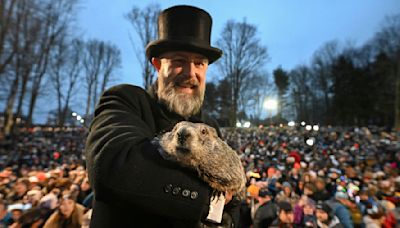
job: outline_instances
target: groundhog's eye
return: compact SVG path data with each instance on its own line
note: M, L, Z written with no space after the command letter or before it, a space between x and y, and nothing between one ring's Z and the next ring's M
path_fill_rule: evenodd
M208 129L202 129L201 133L204 135L208 133L207 130Z

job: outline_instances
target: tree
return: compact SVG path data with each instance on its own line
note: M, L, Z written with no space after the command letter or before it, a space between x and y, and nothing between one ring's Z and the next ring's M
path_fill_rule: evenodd
M35 54L36 54L34 66L32 72L32 79L31 94L29 103L26 127L30 127L32 123L33 115L37 99L42 91L43 78L45 77L48 70L49 61L49 57L54 46L64 37L68 35L68 31L71 21L73 21L77 0L59 0L57 1L44 1L46 2L39 1L38 4L42 7L40 17L41 15L41 38L35 48Z
M396 129L400 129L400 14L398 14L386 18L386 19L381 29L376 33L373 41L377 48L378 52L382 52L386 54L389 58L391 62L391 66L392 71L391 73L395 79L393 84L395 88L395 103L394 101L395 118L394 125Z
M237 114L240 109L239 104L240 95L243 90L244 82L250 78L255 69L262 68L268 60L267 48L262 45L257 37L257 29L254 25L248 24L245 20L242 22L236 22L230 19L226 24L216 45L224 51L224 55L217 63L220 73L229 81L231 90L229 96L232 100L232 105L230 109L231 116L230 121L231 126L235 126L237 118Z
M312 106L311 108L312 103L312 99L313 95L310 87L311 79L310 81L311 76L311 72L308 66L303 65L299 65L289 73L290 86L291 92L292 105L296 112L297 120L309 122L313 120L312 115Z
M280 67L279 67L273 71L274 79L275 84L278 90L278 116L282 117L281 116L282 108L285 102L284 96L286 93L288 89L289 83L288 78L289 80L289 76L287 72L285 71Z
M6 0L4 9L2 3L0 11L5 27L2 22L0 44L2 50L1 55L0 75L6 75L9 79L9 86L5 111L5 122L4 133L9 134L14 124L14 119L22 114L22 107L26 98L27 93L30 92L28 105L27 126L29 126L32 120L33 111L40 91L42 80L46 73L49 53L51 52L53 46L61 35L65 36L65 32L72 20L70 17L73 13L76 5L76 0L71 1L65 0L54 1L38 0L27 0L15 1ZM15 117L13 115L15 102L18 96L17 113Z
M4 71L7 65L10 64L13 58L17 51L16 48L18 43L18 39L13 39L13 37L19 34L14 30L18 28L16 26L22 15L17 13L18 8L19 8L17 0L2 0L0 8L0 19L1 23L0 30L0 76L3 76ZM18 2L21 3L21 1Z
M85 117L86 119L90 119L92 113L91 113L95 106L100 95L105 89L110 80L110 77L115 70L120 67L121 59L120 55L120 51L115 45L101 41L97 40L89 40L85 45L83 56L84 77L87 90L87 95Z
M135 32L139 37L140 44L136 45L132 40L132 46L134 47L136 55L142 69L143 85L145 89L149 89L153 82L155 75L155 71L145 54L145 48L148 43L156 39L157 31L157 19L159 14L161 10L159 4L149 4L146 8L142 10L137 7L133 7L131 11L126 15L126 17L133 27Z
M321 95L321 101L322 106L321 108L320 119L322 123L328 123L332 121L331 113L331 106L333 94L331 89L333 85L332 66L334 62L339 54L338 45L339 47L338 41L329 41L323 45L317 50L313 54L311 67L312 73L312 78L314 82L314 90L318 91Z
M57 100L57 108L55 113L56 119L56 124L60 127L64 126L66 120L70 110L70 104L72 99L77 93L78 88L77 87L81 74L82 68L82 63L81 58L83 50L83 42L79 40L74 40L70 42L64 39L63 42L59 42L55 47L55 49L51 57L49 75L56 94Z

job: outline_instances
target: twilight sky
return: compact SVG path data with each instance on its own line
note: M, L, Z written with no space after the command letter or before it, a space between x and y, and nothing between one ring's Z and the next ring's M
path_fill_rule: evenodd
M258 36L261 40L263 45L267 46L270 58L266 68L270 72L280 65L288 71L299 64L309 64L312 54L325 43L335 39L342 43L351 42L357 45L361 45L373 36L383 22L385 16L392 15L400 13L400 0L394 0L303 0L299 1L281 0L239 0L221 1L211 0L195 0L189 1L175 0L143 1L121 0L112 1L104 0L82 0L77 20L84 38L94 38L114 43L122 50L122 68L118 74L119 79L116 83L129 83L142 86L142 80L140 74L140 70L129 36L135 37L134 29L124 17L134 5L143 8L152 3L157 3L164 9L177 4L189 4L205 9L213 16L212 44L217 40L226 22L231 19L241 21L245 18L248 23L255 25L258 29ZM211 66L211 74L217 71Z

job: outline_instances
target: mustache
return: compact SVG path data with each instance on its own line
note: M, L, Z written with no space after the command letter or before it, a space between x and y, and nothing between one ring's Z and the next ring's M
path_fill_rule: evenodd
M173 82L174 86L183 86L196 87L200 84L198 80L194 78L189 78L186 76L177 76L175 80Z

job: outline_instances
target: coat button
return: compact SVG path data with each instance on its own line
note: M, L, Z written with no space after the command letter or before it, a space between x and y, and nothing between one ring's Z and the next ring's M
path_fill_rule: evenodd
M182 196L185 197L189 197L190 193L191 192L187 189L184 189L182 192Z
M174 187L172 191L173 196L174 195L178 195L180 193L181 189L180 187Z
M198 192L197 191L193 191L192 193L191 191L190 197L193 201L194 200L198 198Z
M171 192L172 188L173 188L172 184L169 184L164 187L164 192L167 193Z

